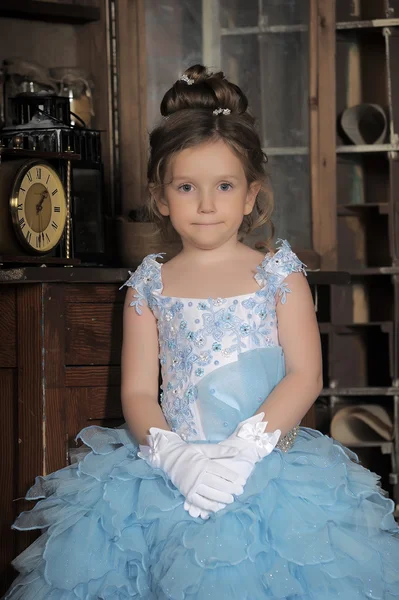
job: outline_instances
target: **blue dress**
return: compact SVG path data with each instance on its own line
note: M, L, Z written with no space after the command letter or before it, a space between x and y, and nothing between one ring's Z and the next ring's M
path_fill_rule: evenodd
M14 525L16 529L42 529L42 535L12 563L21 572L5 597L9 599L52 600L264 600L358 600L366 598L386 600L399 599L399 529L393 518L394 505L380 486L378 476L361 466L352 452L324 434L308 428L295 428L267 458L259 462L239 498L206 521L193 518L183 509L184 498L163 473L137 457L137 445L126 428L87 427L77 436L89 448L78 463L36 480L27 497L40 500L32 510L21 514ZM304 271L303 266L285 241L274 255L267 254L254 275L260 287L256 292L229 298L201 299L167 297L162 292L162 265L157 262L158 255L148 255L126 283L137 291L131 308L139 313L146 303L157 318L163 381L162 408L170 427L187 440L198 442L218 442L231 434L239 422L251 416L285 374L284 356L278 340L275 298L284 303L289 290L284 280L290 273Z

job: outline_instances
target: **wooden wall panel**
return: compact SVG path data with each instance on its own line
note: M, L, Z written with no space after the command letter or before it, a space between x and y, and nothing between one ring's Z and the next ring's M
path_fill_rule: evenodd
M0 410L0 420L2 431L0 438L0 478L2 486L2 492L0 496L0 594L2 594L11 583L15 572L10 564L16 553L16 533L11 529L11 525L15 518L16 479L17 467L16 414L17 382L17 375L16 370L8 369L0 369L0 389L1 393Z
M70 388L65 390L66 414L66 426L68 437L68 449L74 448L79 445L75 442L75 438L78 432L89 424L87 421L87 388Z
M64 286L64 297L66 303L97 303L123 303L125 294L127 287L120 291L118 285L109 284L105 285L93 284L72 284Z
M43 285L43 316L44 326L42 343L43 347L43 381L45 382L44 403L45 418L43 422L43 473L47 474L67 464L67 435L65 423L65 400L64 396L65 362L65 319L64 284Z
M111 388L105 387L99 387L97 388L87 388L87 416L89 420L118 419L124 418L123 417L121 405L120 388L118 387Z
M17 425L15 433L18 443L18 461L16 491L17 496L16 509L17 513L31 508L33 503L23 500L29 487L33 484L35 476L43 474L44 467L43 444L43 404L41 335L42 327L42 287L38 285L20 285L17 291L17 308L18 318L17 341L18 369ZM31 532L20 532L16 538L18 553L28 546L35 538L35 534Z
M119 387L73 387L66 390L66 421L68 432L68 449L76 448L81 442L75 442L76 435L84 428L93 425L98 425L108 427L116 427L124 421L122 412Z
M120 385L121 374L119 366L109 366L105 365L100 367L95 366L71 367L66 367L65 382L66 387L93 387L116 386Z
M122 318L123 306L119 305L87 303L88 304L68 304L66 310L66 365L96 365L119 364L122 344Z
M4 286L0 292L0 368L14 368L17 364L16 341L16 308L15 304L16 292L16 288L13 286Z

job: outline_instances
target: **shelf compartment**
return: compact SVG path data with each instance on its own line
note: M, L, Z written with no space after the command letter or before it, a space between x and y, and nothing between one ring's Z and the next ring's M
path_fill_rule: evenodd
M337 160L337 199L338 207L347 207L356 210L357 207L374 208L385 214L389 199L390 162L382 155L368 155L351 155L339 156Z
M100 8L93 6L85 6L67 3L49 2L34 0L2 0L0 6L0 17L25 19L52 22L75 24L83 24L100 20Z
M352 321L358 323L367 321L377 323L385 323L394 321L394 288L391 276L379 277L369 277L365 279L353 276L351 289ZM350 294L343 287L343 293Z
M376 433L375 437L364 436L364 440L360 435L360 441L354 441L350 443L341 442L344 446L355 452L363 466L379 474L383 479L383 487L393 493L391 487L397 483L396 466L396 449L394 440L387 440ZM387 409L392 421L398 396L390 397L378 394L373 397L366 394L367 390L363 388L362 393L356 397L342 396L337 395L341 390L336 389L330 397L320 397L315 404L316 420L316 429L331 437L331 421L334 415L341 409L352 406L377 404ZM395 388L398 394L399 389Z
M343 33L337 30L336 41L336 111L338 120L346 108L364 103L376 104L384 108L389 107L386 50L386 41L381 29L377 35L369 30L359 31L354 30ZM338 127L337 136L337 154L352 153L370 153L398 151L398 144L392 144L392 140L387 136L383 143L375 144L352 145L343 137L344 133Z
M342 326L342 327L377 326L385 327L394 321L394 288L390 276L380 277L369 277L365 279L354 276L353 275L350 286L335 286L331 287L330 295L331 319L329 320L332 324L320 322L320 326L330 327L333 332L335 327Z
M335 382L335 392L337 388L376 387L388 388L392 386L393 376L393 364L392 349L393 323L375 323L373 324L362 324L343 326L330 326L329 341L329 384ZM324 324L323 329L327 329Z
M369 267L373 268L390 266L392 263L392 257L390 256L389 235L388 218L387 214L381 214L377 207L366 210L359 211L351 211L353 215L338 216L338 260L339 268L343 270L363 269ZM375 239L379 240L378 244L373 243Z

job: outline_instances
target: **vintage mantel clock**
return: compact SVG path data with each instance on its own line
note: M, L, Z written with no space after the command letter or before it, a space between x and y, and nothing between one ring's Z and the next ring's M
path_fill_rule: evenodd
M0 262L29 262L33 261L71 263L87 262L92 264L101 262L105 251L103 229L104 209L102 205L102 172L100 132L83 128L70 127L69 99L60 97L21 96L11 99L13 122L0 131Z
M57 172L49 163L42 160L28 159L19 159L5 162L0 165L0 255L44 255L49 253L57 247L66 230L67 216L68 210L66 192L63 184Z

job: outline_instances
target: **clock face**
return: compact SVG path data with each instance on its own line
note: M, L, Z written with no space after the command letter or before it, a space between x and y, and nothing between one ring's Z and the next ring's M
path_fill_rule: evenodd
M15 181L12 196L10 201L13 225L23 246L36 253L46 253L52 250L59 242L63 234L67 216L65 192L61 180L53 168L44 163L35 162L22 167Z

